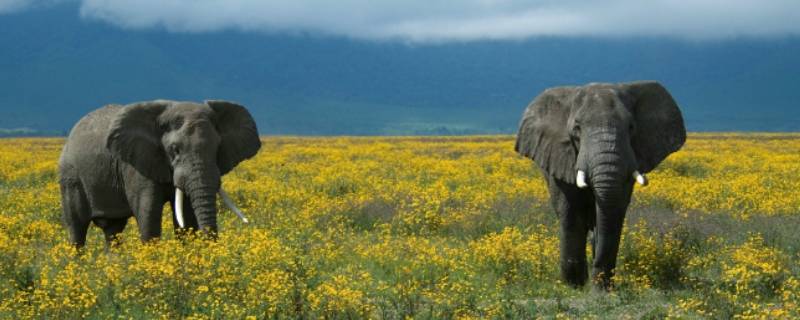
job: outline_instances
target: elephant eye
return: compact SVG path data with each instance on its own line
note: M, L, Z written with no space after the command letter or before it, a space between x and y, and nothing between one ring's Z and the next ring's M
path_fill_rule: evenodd
M171 154L173 158L179 155L180 154L180 150L177 145L173 145L175 144L171 145L170 145L169 149L169 153Z
M183 119L178 119L174 121L173 121L171 125L171 129L173 130L177 130L181 128L182 127L184 122Z

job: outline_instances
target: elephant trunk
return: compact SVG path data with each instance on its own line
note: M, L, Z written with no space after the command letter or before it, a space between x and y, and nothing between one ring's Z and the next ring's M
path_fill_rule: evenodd
M602 132L596 137L595 144L600 147L599 151L593 153L593 158L589 161L590 179L596 202L596 225L593 249L594 254L592 275L594 283L599 287L606 289L610 287L617 256L625 214L629 203L632 189L632 176L635 166L632 150L623 143L625 139L619 137L611 132Z
M598 167L595 167L591 180L598 208L614 210L623 207L627 207L627 198L624 191L629 183L628 175L623 174L621 169L612 167L604 170L598 170Z
M186 182L186 192L190 199L191 205L197 219L199 230L213 235L217 233L217 218L216 195L220 187L220 176L215 165L196 165L192 171L193 175L188 178ZM209 172L210 169L217 172Z
M631 148L625 136L619 136L616 130L612 128L598 131L590 140L593 146L585 153L580 165L589 169L589 179L596 197L597 205L604 209L612 209L626 208L629 200L625 191L630 184L632 176L639 176L635 173L636 162ZM579 170L579 175L584 172Z
M617 174L601 171L592 176L596 201L596 220L594 244L593 249L594 255L592 276L596 285L605 289L609 288L611 284L610 280L616 265L616 261L625 214L630 197L630 193L626 190L626 186L630 186L629 180L622 178Z
M199 229L205 232L217 233L217 217L216 198L217 188L205 186L200 186L202 187L193 188L189 191L192 208L193 208L198 221Z

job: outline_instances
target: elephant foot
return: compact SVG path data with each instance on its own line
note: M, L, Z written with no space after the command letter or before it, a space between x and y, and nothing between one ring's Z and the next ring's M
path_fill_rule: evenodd
M587 267L586 261L577 260L573 259L567 259L566 261L562 261L561 266L561 275L563 280L569 285L575 288L579 288L584 286L588 278Z
M612 279L613 275L613 271L594 270L592 280L594 288L598 291L606 292L610 292L613 288L613 281Z

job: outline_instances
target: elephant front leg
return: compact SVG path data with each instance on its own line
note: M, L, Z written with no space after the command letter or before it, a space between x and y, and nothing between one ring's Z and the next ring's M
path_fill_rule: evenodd
M584 285L588 277L588 270L586 252L587 234L592 224L591 218L594 214L594 200L591 193L579 189L572 185L552 179L548 180L551 202L559 218L560 228L560 262L561 278L568 284L574 287L580 287Z
M138 225L141 241L146 242L161 236L162 228L161 223L163 211L163 207L167 200L162 196L160 192L146 191L144 192L139 192L135 195L129 196L129 202L131 206Z
M561 215L560 262L561 277L570 285L574 287L579 287L584 285L588 277L588 273L586 253L586 237L588 229L584 220L579 218L580 214L571 214L569 212Z
M97 218L93 219L94 223L103 230L105 237L107 250L117 245L119 240L118 236L124 229L128 221L128 217L124 218L113 219L107 218Z

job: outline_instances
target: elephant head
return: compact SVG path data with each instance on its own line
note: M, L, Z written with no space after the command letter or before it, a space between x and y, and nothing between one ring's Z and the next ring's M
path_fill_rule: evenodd
M183 227L183 202L184 192L189 195L190 204L194 210L200 229L213 233L217 230L216 193L220 193L224 201L236 214L241 214L221 188L221 176L232 170L238 163L255 155L260 148L261 144L255 122L248 111L241 105L224 101L207 101L203 104L161 100L126 105L112 123L106 142L107 148L120 159L129 164L142 175L153 181L164 184L171 183L176 188L174 205L177 222Z
M559 87L546 90L531 103L523 114L517 137L515 149L519 154L532 159L544 173L566 185L573 185L579 189L589 188L595 202L596 220L595 268L610 273L615 263L621 229L634 181L644 184L648 183L644 174L652 170L670 154L678 150L685 143L686 133L681 113L676 103L666 89L656 81L637 82L616 84L594 83L578 87Z

